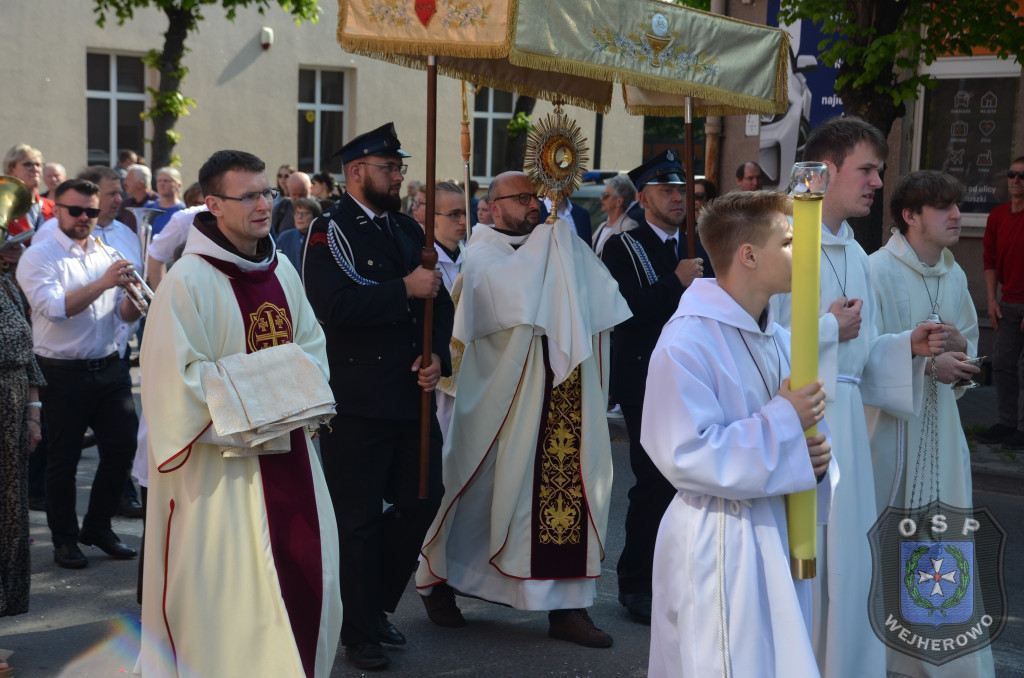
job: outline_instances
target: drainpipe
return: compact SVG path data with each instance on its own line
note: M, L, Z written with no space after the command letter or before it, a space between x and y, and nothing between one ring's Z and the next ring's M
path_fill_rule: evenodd
M705 176L715 182L719 189L723 193L720 177L720 148L723 126L723 118L719 116L707 116L705 120ZM711 0L710 11L715 14L726 15L726 0Z

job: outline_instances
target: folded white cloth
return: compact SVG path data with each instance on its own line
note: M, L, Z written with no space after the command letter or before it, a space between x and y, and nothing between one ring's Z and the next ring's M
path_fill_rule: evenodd
M213 423L201 437L199 441L220 445L225 456L245 456L284 452L290 450L289 431L305 426L316 426L336 415L334 398L327 380L313 359L295 344L285 344L246 354L236 354L202 366L201 377Z

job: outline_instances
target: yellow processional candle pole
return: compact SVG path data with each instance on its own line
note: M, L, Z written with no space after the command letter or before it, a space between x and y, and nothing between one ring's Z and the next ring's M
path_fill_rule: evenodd
M793 197L793 256L792 265L791 364L790 388L796 390L818 379L819 338L822 201L829 179L828 171L824 163L802 162L794 165L791 177ZM816 489L787 495L787 519L792 576L798 579L810 579L816 577ZM808 437L817 433L816 424L806 431Z

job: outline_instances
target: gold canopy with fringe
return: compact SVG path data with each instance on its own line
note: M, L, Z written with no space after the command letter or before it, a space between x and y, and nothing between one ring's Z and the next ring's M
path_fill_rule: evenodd
M654 0L621 0L613 2L574 4L571 13L560 3L540 0L339 0L338 44L350 52L414 68L425 69L427 55L435 56L439 73L497 89L573 105L604 113L609 112L613 82L622 83L627 112L638 115L680 115L686 97L692 97L694 113L700 116L782 112L786 109L789 39L785 31Z

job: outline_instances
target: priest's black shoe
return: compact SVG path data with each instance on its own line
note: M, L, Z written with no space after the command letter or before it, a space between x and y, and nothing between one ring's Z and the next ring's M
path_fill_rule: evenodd
M119 515L130 518L140 518L144 516L144 508L137 498L133 497L123 497L120 502L118 512Z
M345 651L346 657L352 665L359 669L368 670L377 670L385 668L390 662L390 659L378 643L371 642L349 645L347 645Z
M389 621L385 612L380 611L380 622L378 636L380 642L391 645L405 645L407 641L404 635Z
M420 597L424 604L429 618L432 622L443 627L454 628L465 627L467 623L456 603L454 590L446 584L442 583L433 587L429 595Z
M137 553L136 549L128 546L121 541L113 531L109 529L97 531L83 529L80 533L79 538L79 542L88 546L95 546L103 551L109 556L116 559L131 559L136 557Z
M651 621L652 594L638 593L620 593L618 597L619 602L626 608L630 615L634 620L644 624L650 625Z
M612 646L613 640L611 636L596 626L585 609L569 609L549 611L549 637L564 640L588 647L597 648L607 648Z
M81 569L87 567L88 563L87 559L76 544L62 544L55 547L54 552L54 561L59 567L70 569Z

